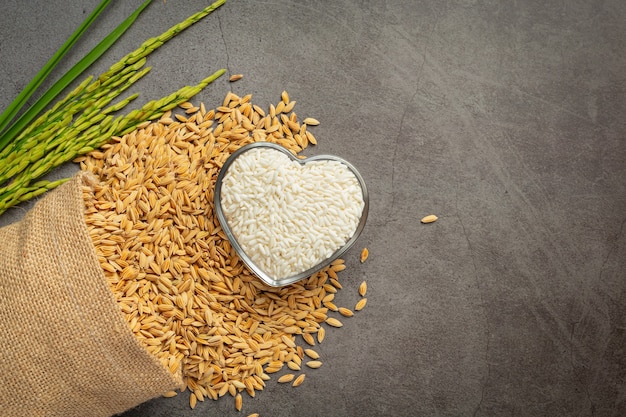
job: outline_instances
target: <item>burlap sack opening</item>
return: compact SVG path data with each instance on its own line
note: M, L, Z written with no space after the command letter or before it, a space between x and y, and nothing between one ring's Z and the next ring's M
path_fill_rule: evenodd
M139 343L128 326L109 288L100 266L84 220L81 186L95 180L86 173L79 173L70 181L45 196L20 222L0 229L0 334L3 346L0 350L0 413L4 416L109 416L122 412L171 390L182 387L182 375L173 375Z

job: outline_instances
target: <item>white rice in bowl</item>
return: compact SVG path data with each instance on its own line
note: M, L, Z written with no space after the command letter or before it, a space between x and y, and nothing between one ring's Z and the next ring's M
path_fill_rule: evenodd
M358 180L348 166L336 160L313 160L302 164L276 149L259 147L244 152L234 160L223 177L220 196L222 209L231 231L246 254L257 266L274 279L283 279L305 271L321 263L344 245L354 234L361 218L365 204L362 189Z

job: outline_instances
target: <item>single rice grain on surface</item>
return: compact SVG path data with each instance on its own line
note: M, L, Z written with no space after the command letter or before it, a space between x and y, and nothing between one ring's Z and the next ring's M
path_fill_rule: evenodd
M278 113L273 105L268 112L251 103L251 95L241 97L229 92L221 105L213 110L185 103L185 117L168 112L160 119L122 137L115 137L100 149L77 159L82 170L94 175L83 189L86 223L105 277L124 317L140 343L172 372L182 375L191 408L207 398L215 400L226 395L241 399L244 391L251 397L265 388L271 374L279 371L289 362L301 367L304 351L295 343L297 334L312 344L324 341L328 311L321 300L338 289L330 283L345 266L344 260L336 260L329 267L297 283L278 288L269 287L251 274L238 257L214 214L213 191L219 170L230 154L246 144L259 141L279 143L298 155L310 142L295 139L294 131L304 135L306 124L296 129L296 113ZM284 94L282 112L293 106L288 96ZM294 386L300 385L305 377L303 373L292 382Z
M321 367L322 366L322 362L318 360L314 360L306 362L306 365L310 368L316 369Z
M367 282L365 281L363 281L360 285L358 289L359 294L363 297L366 295L367 291Z
M339 313L345 317L351 317L354 315L353 311L347 308L343 307L339 307L338 310Z
M339 320L335 318L331 317L330 317L326 319L326 323L331 326L334 327L342 327L343 325L343 323Z
M280 383L292 382L295 376L294 374L286 374L282 376L276 380Z
M426 224L435 222L439 218L435 215L429 215L427 216L426 216L421 219L421 223L422 223Z
M325 337L325 330L323 327L319 329L317 333L317 339L320 344L324 341Z
M366 261L369 255L369 251L367 248L363 248L360 255L360 262L363 263Z
M315 359L319 359L320 356L319 355L315 350L311 349L304 349L304 353L312 359L317 360Z
M293 387L297 387L301 385L303 382L305 378L306 374L301 374L293 381L292 385Z

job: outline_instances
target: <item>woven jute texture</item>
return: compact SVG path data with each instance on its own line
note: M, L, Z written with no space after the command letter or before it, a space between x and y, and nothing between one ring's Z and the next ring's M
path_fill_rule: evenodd
M182 386L181 375L173 375L140 345L125 321L100 267L84 221L81 186L92 179L82 172L40 200L20 222L0 229L0 396L0 415L5 416L109 416L122 412L150 399Z

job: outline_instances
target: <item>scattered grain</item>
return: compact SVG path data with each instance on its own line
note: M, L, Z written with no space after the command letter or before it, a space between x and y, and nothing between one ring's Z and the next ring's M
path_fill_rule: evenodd
M365 281L363 281L360 285L358 289L359 294L363 297L366 295L367 291L367 282Z
M353 311L347 308L343 307L339 307L338 310L338 312L342 315L346 317L351 317L354 315Z
M360 258L360 262L363 263L366 261L369 255L369 251L367 248L363 248L361 252Z
M280 383L285 383L293 381L293 380L295 377L295 375L293 374L286 374L282 376L276 380Z
M422 223L426 224L435 222L438 218L436 215L427 215L421 219L421 223Z
M304 349L304 353L312 359L317 360L315 359L319 359L320 356L319 355L315 350L311 349Z
M287 364L288 368L294 371L298 371L302 368L297 363L293 361L289 361Z
M229 80L230 82L234 82L239 80L243 78L243 74L235 74L231 76L230 76Z
M315 341L313 337L310 333L302 333L302 336L305 342L310 345L315 345Z
M339 309L333 302L329 301L325 302L322 304L327 308L332 311L338 311Z
M328 318L327 318L325 322L329 325L333 327L341 327L343 326L342 322L335 318L330 317Z
M307 125L314 126L319 125L320 123L318 120L310 117L303 119L303 123Z
M306 365L311 368L316 369L321 367L322 366L322 362L318 360L312 360L314 361L310 361L306 362Z
M303 382L305 378L306 374L301 374L293 381L292 385L293 387L297 387L301 385Z
M317 336L318 343L320 343L321 344L325 338L325 330L324 328L320 328L318 331Z
M80 168L93 174L83 190L86 222L106 279L131 329L137 338L171 372L180 372L189 391L189 405L193 408L206 398L217 399L228 393L237 399L243 389L252 396L264 387L271 374L291 363L300 367L305 353L295 342L294 335L299 333L307 344L321 343L325 337L324 321L332 325L322 301L332 302L325 289L341 287L336 274L345 267L343 260L336 260L326 269L300 282L281 288L269 287L253 276L236 255L214 215L213 188L220 168L230 154L246 144L261 140L279 143L297 154L313 140L299 141L284 132L297 128L297 134L307 136L306 124L298 125L294 112L285 121L276 117L276 107L270 106L271 119L246 96L239 97L230 91L217 109L208 111L204 105L183 104L185 115L177 117L170 111L160 119L122 137L113 137L110 143L80 159ZM292 109L296 103L281 95L283 113ZM294 386L300 385L305 378L291 376ZM174 396L177 392L171 391L163 396Z
M356 304L354 309L356 310L354 311L359 311L363 309L366 305L367 301L367 298L361 298Z

